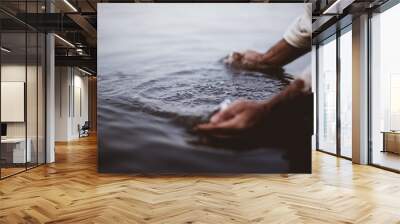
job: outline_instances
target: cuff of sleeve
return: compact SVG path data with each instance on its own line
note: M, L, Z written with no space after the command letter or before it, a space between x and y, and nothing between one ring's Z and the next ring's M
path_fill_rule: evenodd
M299 43L299 41L291 31L290 29L288 30L284 33L283 38L287 43L293 47L298 48L302 48L296 43Z

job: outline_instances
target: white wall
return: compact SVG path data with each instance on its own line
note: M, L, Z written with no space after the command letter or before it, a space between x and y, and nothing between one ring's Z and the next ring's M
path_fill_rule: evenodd
M36 66L29 66L14 64L7 64L1 66L1 82L9 82L14 81L27 83L25 79L27 74L28 81L27 94L27 106L28 134L28 138L30 133L34 133L29 129L35 130L35 136L36 134L36 123L37 117L36 110L37 104L36 81ZM25 137L25 122L7 122L7 133L8 137ZM1 108L1 110L7 110L7 108ZM35 113L31 112L35 110Z
M70 71L68 67L56 67L55 70L55 141L67 141L69 138L68 134L69 132L69 126L68 122L69 118L69 95L70 75Z
M78 125L83 125L85 121L88 121L88 77L86 76L76 68L68 67L56 67L55 97L55 141L67 141L79 138Z
M86 120L87 122L88 120L88 77L86 76L82 76L82 73L79 73L77 76L75 72L74 79L74 84L73 82L74 88L73 97L74 101L73 103L74 107L72 109L72 115L71 126L72 128L71 133L73 137L74 138L75 138L79 137L78 126L78 125L82 126Z

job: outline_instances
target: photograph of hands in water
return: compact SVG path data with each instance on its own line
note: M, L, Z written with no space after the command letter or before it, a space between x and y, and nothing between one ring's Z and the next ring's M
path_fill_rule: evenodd
M311 139L313 132L313 97L311 89L310 53L311 47L311 4L213 4L209 3L189 4L98 4L98 119L99 171L109 173L165 174L262 173L311 173Z

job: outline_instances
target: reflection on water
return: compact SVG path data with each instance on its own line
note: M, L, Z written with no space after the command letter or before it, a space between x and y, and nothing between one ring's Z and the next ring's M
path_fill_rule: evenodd
M195 10L187 5L183 8L167 6L163 8L159 4L155 7L114 4L99 7L99 76L98 101L100 161L100 170L111 172L255 172L275 172L288 170L285 153L281 150L256 144L244 136L236 140L216 139L206 139L191 132L193 125L206 119L219 103L226 99L235 99L242 98L258 100L269 98L287 85L287 80L280 74L266 74L255 72L236 71L228 68L221 62L221 58L234 50L249 48L263 50L267 49L266 43L272 43L278 40L285 28L295 16L302 12L302 6L290 7L291 12L277 24L253 24L250 20L271 19L276 14L271 7L248 7L246 12L231 4L223 13L216 13L215 6L203 5ZM298 69L303 68L307 57L294 65ZM176 15L189 16L194 13L202 18L190 16L189 22ZM117 27L133 27L128 30Z

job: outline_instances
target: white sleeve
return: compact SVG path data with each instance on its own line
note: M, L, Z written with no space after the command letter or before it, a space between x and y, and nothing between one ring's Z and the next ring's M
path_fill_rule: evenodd
M312 17L312 10L311 6L313 6L309 3L308 3L305 8L305 13L301 16L296 19L285 32L283 38L292 46L298 48L310 48L311 44L312 26L311 15Z
M303 80L305 85L302 91L305 92L310 92L311 90L312 81L311 74L311 68L309 65L303 72L298 75L295 75L294 78L297 79Z

